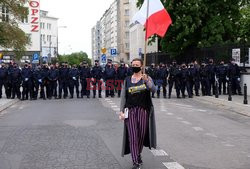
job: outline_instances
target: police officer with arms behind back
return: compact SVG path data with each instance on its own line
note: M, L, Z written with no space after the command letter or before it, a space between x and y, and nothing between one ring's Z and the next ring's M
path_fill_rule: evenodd
M108 59L108 63L105 68L104 75L104 79L106 83L106 97L110 97L108 96L114 97L114 82L116 73L115 69L112 64L112 60L110 59Z
M91 76L93 79L92 78L93 92L93 98L97 97L96 96L96 90L98 90L99 94L99 98L103 97L101 96L102 88L102 81L101 81L103 74L102 68L103 67L99 66L99 60L95 60L95 64L91 71Z
M90 99L90 89L87 88L90 87L90 84L87 83L90 83L91 75L91 71L89 67L88 68L88 63L85 61L83 61L82 66L80 70L80 80L82 88L81 91L81 98L86 95L88 99L89 97Z
M70 90L71 100L74 96L74 87L76 90L77 98L80 98L79 93L79 79L80 73L76 65L73 65L71 69L69 71L69 84Z

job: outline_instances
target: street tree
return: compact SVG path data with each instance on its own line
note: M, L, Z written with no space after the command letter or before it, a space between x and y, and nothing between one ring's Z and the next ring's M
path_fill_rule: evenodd
M161 44L162 50L169 53L174 57L183 55L191 49L196 48L210 47L216 45L222 45L226 44L237 43L239 32L241 27L240 25L240 21L242 17L240 10L243 6L250 4L248 0L182 0L177 1L169 0L162 0L163 4L169 13L172 19L173 23L170 27L164 38L161 39ZM137 6L140 7L144 0L138 0ZM249 26L246 31L249 33Z
M0 10L5 13L0 16L1 23L0 21L0 45L2 48L9 49L13 49L16 53L19 57L20 56L22 52L26 50L26 45L30 44L30 40L28 36L19 28L18 23L20 22L28 16L28 10L29 9L24 6L25 2L24 0L0 0Z
M89 65L91 65L91 61L88 57L87 53L80 51L82 52L78 52L67 55L61 55L58 57L58 61L61 63L63 62L67 62L71 65L75 65L74 64L78 65L84 61L87 61Z

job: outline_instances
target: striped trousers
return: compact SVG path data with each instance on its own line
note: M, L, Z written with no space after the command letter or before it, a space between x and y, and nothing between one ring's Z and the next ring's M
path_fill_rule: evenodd
M139 157L142 152L143 148L144 139L148 128L148 114L146 110L144 108L140 107L129 108L129 115L127 119L125 121L126 127L127 125L129 139L131 156L132 156L133 163L138 163Z

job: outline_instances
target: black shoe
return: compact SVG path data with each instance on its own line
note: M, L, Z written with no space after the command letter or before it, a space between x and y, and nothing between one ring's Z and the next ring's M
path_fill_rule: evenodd
M95 94L93 97L94 98L96 98Z
M112 95L111 98L114 98L114 95Z
M136 163L134 164L133 165L132 169L140 169L140 165Z
M164 96L165 100L167 97L168 96Z
M100 96L99 94L99 98L102 98L101 94Z
M87 98L89 99L90 97L88 94Z
M138 159L138 163L141 167L143 165L143 161L142 160L141 155L139 155Z

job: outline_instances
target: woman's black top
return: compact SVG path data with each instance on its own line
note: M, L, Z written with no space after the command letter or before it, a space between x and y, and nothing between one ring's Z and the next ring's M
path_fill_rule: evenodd
M151 105L150 98L150 91L147 87L143 80L142 79L136 83L132 83L131 80L131 76L130 78L126 78L126 102L125 107L128 108L136 107L137 106L142 107L148 110L149 110Z

